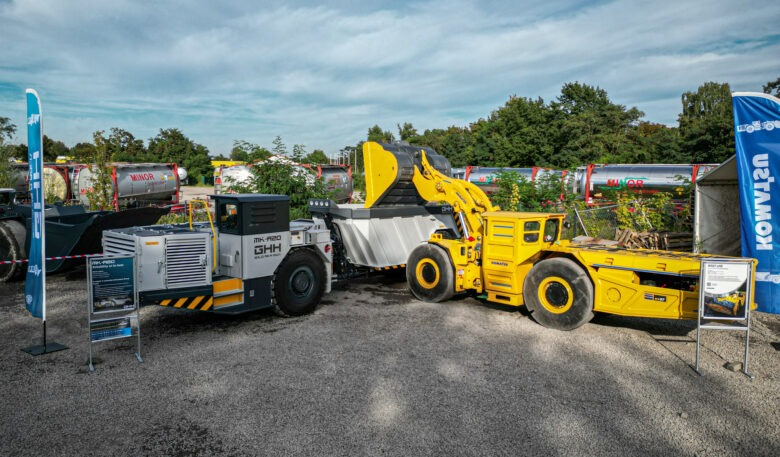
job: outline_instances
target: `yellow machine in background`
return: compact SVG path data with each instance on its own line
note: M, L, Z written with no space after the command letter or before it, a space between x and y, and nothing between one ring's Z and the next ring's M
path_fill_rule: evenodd
M500 211L477 186L462 180L450 178L440 170L450 165L431 165L427 156L433 155L440 163L443 157L426 148L411 148L368 142L363 147L366 176L366 208L398 208L415 203L435 202L451 205L456 227L436 230L427 241L411 249L406 264L406 277L412 293L422 301L444 302L456 294L470 292L486 295L489 301L514 306L526 305L535 320L544 326L564 330L574 329L589 321L595 311L630 316L662 318L696 318L698 311L698 285L701 255L649 250L629 250L614 246L575 243L560 239L565 215L559 214Z

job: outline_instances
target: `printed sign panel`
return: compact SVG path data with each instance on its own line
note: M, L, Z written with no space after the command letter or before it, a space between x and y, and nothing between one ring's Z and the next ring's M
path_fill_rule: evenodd
M136 309L135 295L134 264L133 257L96 258L89 258L90 313L101 313L128 310Z
M747 318L747 309L751 292L750 283L752 264L750 259L739 260L727 259L702 259L701 264L700 314L704 319L727 320L743 320Z

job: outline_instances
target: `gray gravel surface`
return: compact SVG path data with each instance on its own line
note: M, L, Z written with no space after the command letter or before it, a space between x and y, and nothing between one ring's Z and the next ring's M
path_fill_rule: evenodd
M694 371L696 323L602 316L572 333L544 329L520 311L465 298L442 304L422 303L411 298L403 281L381 276L336 287L314 314L285 320L265 311L233 318L150 306L141 310L143 364L136 362L132 338L95 344L96 373L88 374L86 280L81 274L48 277L48 340L69 345L69 350L33 357L19 349L40 342L41 326L22 306L23 283L0 286L0 455L169 455L173 456L332 455L539 455L780 456L780 363L780 318L754 312L749 369L754 380L724 367L728 362L742 362L744 334L708 331L702 338L701 377Z

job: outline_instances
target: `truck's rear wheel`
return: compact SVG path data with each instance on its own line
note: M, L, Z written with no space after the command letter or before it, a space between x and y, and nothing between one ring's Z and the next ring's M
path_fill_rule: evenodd
M593 319L593 286L586 272L572 260L564 258L551 258L539 262L531 270L526 278L523 289L523 293L525 304L534 319L543 326L560 330L573 330Z
M441 302L450 299L454 294L454 277L453 268L448 256L442 248L431 244L424 244L415 248L410 255L407 262L406 273L407 281L412 294L419 299L428 302Z
M290 253L282 262L275 273L273 286L275 305L275 311L282 316L298 316L312 312L320 301L325 291L325 279L326 275L324 263L317 254L307 249L298 249Z
M25 228L20 222L12 220L0 221L0 260L5 261L18 261L26 258L25 246L26 236L26 232ZM10 264L0 264L0 282L6 282L21 278L26 270L26 263L12 263Z

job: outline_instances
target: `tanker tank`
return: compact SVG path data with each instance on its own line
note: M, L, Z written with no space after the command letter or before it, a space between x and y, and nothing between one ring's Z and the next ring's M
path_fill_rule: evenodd
M71 198L71 188L67 173L67 167L61 164L45 163L43 167L44 196L47 202L55 202L53 201L68 202ZM16 163L12 165L12 186L16 191L18 200L25 201L28 199L29 187L29 165L26 163Z
M605 193L614 192L628 192L643 195L648 195L666 191L676 197L685 198L685 185L694 183L698 177L714 167L718 164L630 164L598 165L593 164L576 168L572 191L586 200L588 204L592 204L597 200L605 198Z
M329 165L321 164L319 165L304 165L310 170L315 173L317 178L322 180L326 190L330 195L330 199L338 203L347 203L351 201L353 189L353 182L351 166L345 165Z
M524 178L529 182L533 182L544 176L560 175L565 176L566 172L560 170L548 169L540 167L512 168L508 167L490 167L468 166L465 170L465 176L463 179L478 186L487 194L494 194L498 189L498 174L504 172L513 172Z
M232 165L230 166L219 166L214 168L214 193L218 195L221 194L236 193L232 188L236 185L248 185L253 177L253 173L248 165Z
M118 163L108 165L107 172L111 175L110 192L114 208L125 207L154 206L178 203L179 180L176 164L140 163ZM90 205L89 198L94 189L95 173L91 167L86 166L76 171L74 195L82 205Z

